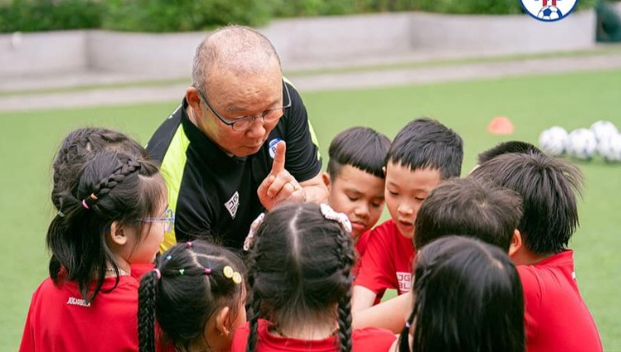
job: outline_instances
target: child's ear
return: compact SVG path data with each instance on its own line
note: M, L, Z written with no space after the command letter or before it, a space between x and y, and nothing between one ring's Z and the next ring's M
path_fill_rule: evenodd
M110 230L108 234L110 240L115 244L121 246L126 244L128 240L128 239L124 226L117 221L114 221L110 226Z
M225 306L218 312L216 316L215 327L216 330L220 336L227 336L232 333L230 326L231 311L229 307Z
M387 170L385 165L384 167L383 165L382 170L384 177L386 177L386 170Z
M328 191L330 191L331 181L330 175L326 172L323 172L322 175L322 180L324 184L325 184L328 189Z
M523 242L520 231L516 229L515 228L511 241L508 253L509 257L513 258L516 254L523 246Z

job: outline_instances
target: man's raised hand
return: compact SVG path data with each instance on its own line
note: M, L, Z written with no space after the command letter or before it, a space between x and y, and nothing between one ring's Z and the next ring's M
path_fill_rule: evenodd
M275 154L271 172L262 182L257 191L259 199L265 208L269 211L276 205L283 202L304 202L306 197L304 189L290 173L285 168L286 143L282 141L275 146Z

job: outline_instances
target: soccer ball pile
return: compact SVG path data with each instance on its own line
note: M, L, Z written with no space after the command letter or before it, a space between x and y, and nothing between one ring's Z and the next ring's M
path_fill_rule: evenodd
M609 121L596 121L589 129L581 128L574 130L569 133L563 128L558 126L554 126L543 131L539 137L539 145L544 152L552 156L561 156L565 154L577 159L586 160L590 160L597 152L606 162L621 162L621 135L615 125Z

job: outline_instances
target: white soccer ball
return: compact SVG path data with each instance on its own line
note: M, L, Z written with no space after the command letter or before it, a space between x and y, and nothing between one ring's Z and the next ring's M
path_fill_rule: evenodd
M569 134L567 142L567 151L569 155L577 159L588 160L592 158L597 149L597 143L596 138L594 134L590 129L581 128L573 131Z
M538 18L549 21L557 20L563 17L562 13L557 7L552 5L549 5L542 8L537 15Z
M608 121L601 120L592 124L590 128L595 135L597 142L600 143L603 141L608 139L611 135L615 135L619 133L618 129L612 122Z
M601 141L598 146L599 152L604 159L609 162L621 162L621 134L617 133L617 134L610 135L607 139Z
M561 127L557 126L553 126L545 130L540 134L539 139L539 144L542 150L547 154L551 156L560 156L564 154L566 150L568 135L567 131Z

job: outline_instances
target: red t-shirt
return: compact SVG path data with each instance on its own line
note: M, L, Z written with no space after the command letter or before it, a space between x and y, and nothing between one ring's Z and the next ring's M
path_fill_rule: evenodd
M268 330L271 323L265 320L260 319L257 333L258 339L256 351L261 352L306 352L310 351L317 352L334 352L338 351L337 338L333 336L323 340L314 340L310 341L291 338L286 338L272 335ZM387 352L397 338L392 332L385 329L375 328L354 329L352 336L353 344L353 350L357 352ZM247 323L236 330L232 344L231 352L245 352L249 333L249 323Z
M380 296L384 293L386 289L397 289L399 294L408 293L411 288L411 284L412 260L414 259L415 251L412 240L405 237L400 234L395 223L392 219L381 224L370 232L366 251L361 259L361 263L358 275L355 281L355 285L359 285L367 288Z
M45 279L33 294L19 351L23 352L38 351L54 352L115 351L138 351L137 312L139 282L132 276L121 276L118 285L110 293L100 292L88 306L84 301L75 282L61 282L57 287L50 278ZM116 278L110 277L105 279L102 289L112 289Z
M154 264L132 264L131 267L131 271L130 275L140 282L140 281L144 275L145 274L150 271L154 269Z
M373 230L367 230L361 235L355 245L355 248L360 258L365 254L368 244L369 239Z
M525 320L527 339L527 352L595 352L603 350L600 337L594 321L587 307L580 294L575 277L573 254L573 250L567 250L563 252L545 259L534 265L524 265L516 266L524 288L525 310Z

